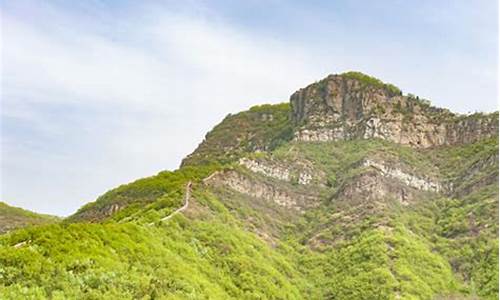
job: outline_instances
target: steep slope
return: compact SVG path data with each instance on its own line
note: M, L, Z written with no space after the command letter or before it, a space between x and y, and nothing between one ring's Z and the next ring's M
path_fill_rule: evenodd
M25 210L21 208L13 207L3 202L0 202L0 234L4 233L20 228L32 225L37 225L54 223L60 221L60 218L55 216L40 214Z
M183 160L181 166L192 164L206 163L208 161L216 160L224 162L228 162L233 160L245 152L264 151L270 150L282 143L292 139L292 124L290 118L290 106L286 103L283 104L254 106L247 111L239 113L235 115L229 115L218 125L206 135L205 139L198 147L195 151Z
M412 95L404 95L397 87L360 73L350 72L330 76L292 94L289 104L258 106L226 118L210 132L194 152L184 159L180 168L136 181L112 190L82 208L62 224L23 229L0 238L0 278L4 279L0 293L5 299L22 296L64 298L271 299L498 299L498 114L459 115L434 107ZM185 204L183 211L168 217Z

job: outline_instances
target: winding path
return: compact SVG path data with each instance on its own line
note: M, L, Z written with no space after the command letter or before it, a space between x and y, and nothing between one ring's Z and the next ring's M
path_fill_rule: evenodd
M184 205L176 210L170 214L160 219L160 221L164 221L168 220L174 216L175 215L187 209L189 205L189 198L190 198L192 182L190 181L189 181L186 186L185 190L184 201ZM150 226L154 225L157 222L153 222L148 224Z

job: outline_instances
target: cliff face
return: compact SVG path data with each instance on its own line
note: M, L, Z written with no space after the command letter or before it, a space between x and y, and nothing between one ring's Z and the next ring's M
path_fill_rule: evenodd
M484 138L495 136L498 131L498 114L461 116L453 114L447 110L431 107L425 100L421 100L412 96L402 96L401 92L393 87L370 77L356 73L349 73L342 75L331 75L319 82L310 85L294 93L291 97L292 119L296 127L293 139L300 141L328 141L379 138L393 142L420 148L424 148L436 146L472 143Z
M313 190L308 190L298 189L289 184L279 183L268 181L253 177L234 171L226 171L217 173L209 179L203 182L207 185L228 188L240 193L254 198L263 199L269 203L273 203L286 209L291 209L300 212L302 212L309 208L317 207L319 203L319 195Z
M396 87L369 76L354 71L338 75L329 75L324 79L299 90L291 95L289 103L256 106L246 111L233 115L229 115L209 132L194 152L184 159L181 166L193 165L215 161L225 163L238 160L247 153L259 151L271 151L277 147L292 140L307 142L319 142L376 138L417 148L429 148L439 146L469 144L486 138L495 137L498 131L498 113L465 115L454 114L448 110L431 106L429 101L420 99L412 95L405 95Z

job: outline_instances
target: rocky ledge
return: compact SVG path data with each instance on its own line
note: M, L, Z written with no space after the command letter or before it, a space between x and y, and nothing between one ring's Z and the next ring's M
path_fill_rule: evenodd
M300 185L319 184L324 185L325 181L325 175L324 173L314 169L311 165L305 162L294 162L296 163L276 161L267 159L255 159L243 158L239 160L239 164L245 167L251 171L257 173L280 180L300 184Z
M221 187L229 188L237 192L256 198L263 199L270 202L273 202L277 205L288 209L292 209L299 212L304 212L305 209L315 207L319 204L317 195L313 193L302 193L290 186L278 185L253 178L250 177L233 170L216 172L204 180L203 183L208 186Z

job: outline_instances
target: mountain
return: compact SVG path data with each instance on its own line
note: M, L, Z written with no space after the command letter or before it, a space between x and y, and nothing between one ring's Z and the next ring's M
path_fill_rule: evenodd
M404 95L399 88L357 71L329 76L292 94L289 103L254 106L247 111L229 115L209 132L195 151L186 157L177 171L167 171L120 186L107 192L58 224L26 227L0 236L0 294L2 298L149 299L498 299L498 113L462 115L431 106L429 101L410 94Z
M39 214L19 208L10 206L4 202L0 202L0 234L8 232L15 229L25 227L31 225L37 225L55 223L60 220L58 217L44 214Z

